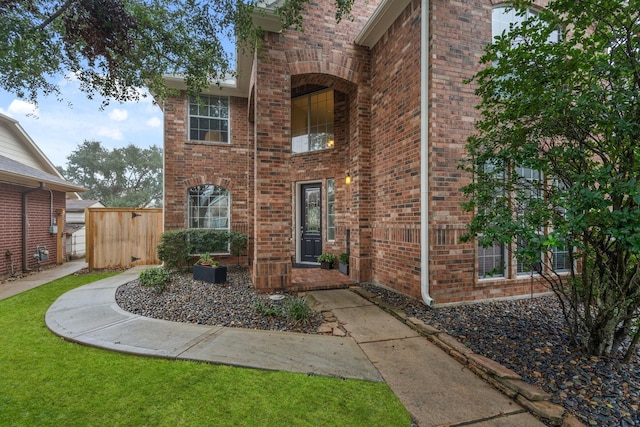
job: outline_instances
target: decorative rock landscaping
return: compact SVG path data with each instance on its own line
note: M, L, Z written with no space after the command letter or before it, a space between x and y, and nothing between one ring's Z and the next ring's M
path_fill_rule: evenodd
M622 364L615 360L585 356L580 350L570 346L568 337L565 332L561 312L555 296L444 307L434 309L406 296L375 286L364 286L370 299L419 328L431 339L508 395L517 394L516 400L532 412L540 415L545 411L548 423L552 425L559 423L562 411L566 413L563 421L565 425L614 426L640 426L640 352L631 364ZM521 377L522 381L506 380L492 373L490 367L498 363ZM542 390L544 395L531 394L534 389L525 387L523 383Z

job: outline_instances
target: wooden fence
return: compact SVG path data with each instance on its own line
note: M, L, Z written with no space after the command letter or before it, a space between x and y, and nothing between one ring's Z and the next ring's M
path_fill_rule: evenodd
M156 265L162 263L157 257L157 246L160 240L162 232L162 209L148 208L87 208L85 212L86 232L86 258L89 270L119 267L128 268L135 265Z

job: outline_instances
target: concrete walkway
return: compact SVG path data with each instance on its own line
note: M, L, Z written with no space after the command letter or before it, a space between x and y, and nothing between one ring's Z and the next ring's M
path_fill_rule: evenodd
M271 370L279 370L375 381L383 381L380 375L364 353L354 341L330 336L244 329L173 322L149 318L133 314L120 309L115 300L116 289L121 285L134 280L145 267L135 267L120 274L69 291L56 300L46 313L45 321L50 330L60 336L72 341L98 347L132 354L209 362L214 363Z
M373 381L386 381L420 426L544 426L541 422L509 398L499 392L415 331L367 300L349 290L314 291L307 293L314 301L316 308L332 311L349 333L349 338L186 324L141 317L121 310L115 302L115 293L118 286L134 279L143 268L137 267L120 274L73 290L61 296L46 313L46 324L55 333L69 340L106 349L141 355L199 361L271 370L279 370ZM43 280L53 281L55 274L49 273Z
M74 273L82 269L87 267L87 263L83 260L76 260L51 268L43 269L42 271L33 273L20 279L10 281L0 284L0 300L7 298L25 291L39 286L57 279Z
M520 406L488 384L414 330L372 303L349 290L333 290L308 292L321 310L331 310L376 367L384 379L420 426L454 426L458 425L489 426L544 426L541 422Z

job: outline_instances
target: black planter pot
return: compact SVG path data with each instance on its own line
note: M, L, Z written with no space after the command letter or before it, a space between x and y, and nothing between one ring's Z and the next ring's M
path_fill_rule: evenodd
M349 273L349 265L345 263L341 263L341 261L338 266L339 271L343 274L348 275Z
M210 283L222 283L226 282L227 278L227 267L225 266L211 267L213 266L203 266L196 263L193 267L193 279Z
M321 262L321 268L324 269L330 270L331 269L333 264L329 262Z

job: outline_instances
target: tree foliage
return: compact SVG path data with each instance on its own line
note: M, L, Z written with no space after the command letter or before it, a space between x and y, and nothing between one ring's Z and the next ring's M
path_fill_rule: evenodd
M67 168L58 168L65 178L88 189L82 198L101 200L107 207L141 207L160 206L162 199L162 150L155 146L143 149L131 144L122 148L116 148L112 150L105 149L99 141L86 141L68 156Z
M521 262L532 265L560 299L572 337L592 355L623 355L627 361L631 358L640 335L640 138L640 3L636 0L554 0L540 14L496 38L487 48L483 61L488 67L475 76L482 115L476 126L476 134L469 139L464 167L474 174L473 183L464 189L470 200L463 207L475 213L466 238L476 238L484 247L500 241L510 247ZM568 275L554 270L553 249L569 249L570 267ZM523 179L516 171L519 166L543 172L540 180ZM548 43L551 32L560 29L560 42ZM532 2L518 1L515 6L522 12Z
M225 51L225 46L237 39L240 49L252 48L259 44L261 29L253 24L252 15L261 1L219 0L0 0L0 88L36 103L40 95L60 95L60 78L78 79L81 89L91 98L99 95L106 105L110 100L123 101L137 100L141 95L139 88L146 87L159 98L168 95L162 75L171 74L183 76L191 95L198 94L211 83L234 74L233 54ZM286 0L274 10L281 16L284 28L293 27L300 28L302 24L302 12L310 0ZM348 17L354 0L335 0L337 20Z

